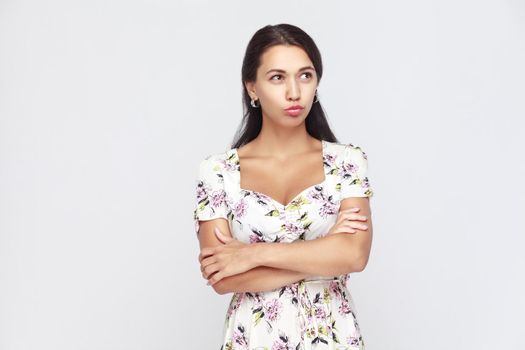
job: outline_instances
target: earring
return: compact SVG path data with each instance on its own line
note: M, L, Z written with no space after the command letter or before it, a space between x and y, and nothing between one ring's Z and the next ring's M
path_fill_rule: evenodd
M257 108L260 106L260 101L257 105L255 102L259 100L257 100L251 99L251 102L250 103L252 107Z
M317 91L316 91L313 103L315 103L319 101L318 95Z

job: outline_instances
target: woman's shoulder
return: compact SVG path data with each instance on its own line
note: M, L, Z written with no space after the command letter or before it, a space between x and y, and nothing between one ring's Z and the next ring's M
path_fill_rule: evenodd
M205 153L203 157L201 157L201 162L207 161L210 162L219 161L227 159L229 155L231 155L234 151L234 149L227 149L227 150Z
M336 158L340 162L353 162L351 163L367 160L367 155L364 151L361 145L357 144L353 142L326 142L328 146L327 152L326 153L331 155Z
M199 168L205 168L216 171L227 170L235 170L238 165L238 162L236 158L234 149L229 149L224 151L220 152L207 153L204 157L202 157L199 163Z
M345 152L351 152L355 150L360 151L362 151L362 147L359 145L353 142L343 142L339 141L335 142L324 141L328 146L329 149L336 152L337 153L341 154Z

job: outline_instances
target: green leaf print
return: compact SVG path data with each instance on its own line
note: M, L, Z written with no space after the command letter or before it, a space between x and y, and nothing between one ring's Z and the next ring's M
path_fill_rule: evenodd
M332 168L328 173L330 175L334 175L338 173L338 168L336 167Z
M254 325L258 325L259 321L264 318L264 312L262 306L253 310L254 320Z
M300 210L302 205L311 203L312 202L305 197L306 196L301 195L300 197L292 201L288 207L287 206L286 210L296 211L294 210Z
M265 214L265 216L276 217L280 216L279 215L279 211L275 209L273 210L272 210L269 212Z
M323 302L326 304L330 304L331 302L331 298L329 288L324 288L323 293Z

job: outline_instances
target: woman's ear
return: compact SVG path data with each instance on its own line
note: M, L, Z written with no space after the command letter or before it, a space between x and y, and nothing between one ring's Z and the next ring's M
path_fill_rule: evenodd
M256 92L255 89L255 83L251 81L247 81L249 82L245 82L245 86L248 92L250 97L253 99L257 98Z

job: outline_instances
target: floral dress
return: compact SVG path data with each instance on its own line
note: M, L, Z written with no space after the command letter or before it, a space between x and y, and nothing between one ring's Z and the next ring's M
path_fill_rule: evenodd
M267 242L292 242L296 240L312 240L324 236L335 223L341 200L348 197L371 197L373 193L367 175L367 157L364 151L356 145L331 142L322 140L325 179L321 182L304 189L285 205L262 193L240 187L240 164L237 149L233 148L224 152L209 155L200 162L196 184L196 199L194 211L195 231L198 235L199 221L217 218L228 219L230 230L234 238L246 243ZM364 341L359 328L352 296L346 286L349 274L332 277L311 277L270 291L233 293L226 313L221 350L279 350L292 349L296 350L323 349L345 350L364 349Z

